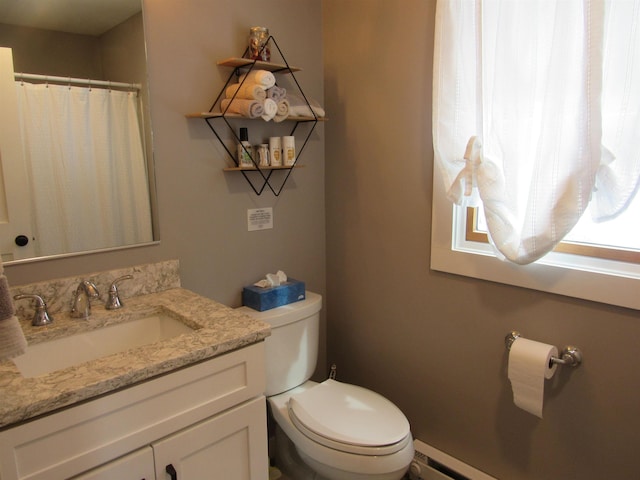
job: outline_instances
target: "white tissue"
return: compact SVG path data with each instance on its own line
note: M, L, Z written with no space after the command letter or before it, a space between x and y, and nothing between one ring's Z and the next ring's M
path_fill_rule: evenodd
M514 402L517 406L532 414L542 418L544 394L544 381L553 377L557 368L557 364L551 364L551 356L558 357L557 347L519 337L513 342L509 353L508 376L512 386Z
M287 276L284 271L279 270L276 274L270 273L266 274L266 278L254 283L254 285L263 288L269 288L279 286L287 281Z

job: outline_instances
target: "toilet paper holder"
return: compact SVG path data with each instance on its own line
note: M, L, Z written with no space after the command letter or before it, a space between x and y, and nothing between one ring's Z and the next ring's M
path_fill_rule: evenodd
M581 364L582 360L582 353L576 346L565 346L560 353L560 358L552 356L550 359L550 367L554 364L565 365L575 367ZM508 352L517 338L521 337L520 332L512 331L505 338L505 345Z

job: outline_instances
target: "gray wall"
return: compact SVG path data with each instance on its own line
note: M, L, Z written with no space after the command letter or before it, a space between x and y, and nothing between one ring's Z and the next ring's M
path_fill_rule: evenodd
M634 311L430 271L430 231L432 187L431 86L435 1L324 0L325 98L331 120L326 127L328 343L328 360L337 362L339 378L376 389L393 399L407 413L416 437L503 480L518 480L638 478L637 449L640 444L640 370L636 354L640 333L640 319ZM577 370L561 369L548 385L543 421L514 406L506 374L507 360L503 339L514 328L529 338L562 346L572 342L583 349L585 361Z
M101 47L99 38L87 35L65 33L61 32L3 24L0 23L0 45L13 49L14 71L20 73L31 73L55 76L72 76L81 78L104 79L101 58Z

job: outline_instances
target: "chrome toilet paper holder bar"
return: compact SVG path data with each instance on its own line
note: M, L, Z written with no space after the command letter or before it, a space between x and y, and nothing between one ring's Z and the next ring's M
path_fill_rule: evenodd
M560 353L560 358L552 356L550 359L550 368L552 364L566 365L572 367L576 367L582 363L582 352L576 346L565 346ZM505 338L505 345L507 350L510 351L512 345L517 338L521 337L520 332L512 331Z

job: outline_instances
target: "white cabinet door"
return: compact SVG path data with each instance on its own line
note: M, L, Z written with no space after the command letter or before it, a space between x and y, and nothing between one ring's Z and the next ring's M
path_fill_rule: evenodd
M197 424L152 445L154 452L156 475L156 480L268 480L268 464L266 414L266 401L264 397L259 397L254 400Z
M153 456L153 451L151 447L145 447L143 448L78 476L74 477L71 480L153 480L155 476Z

